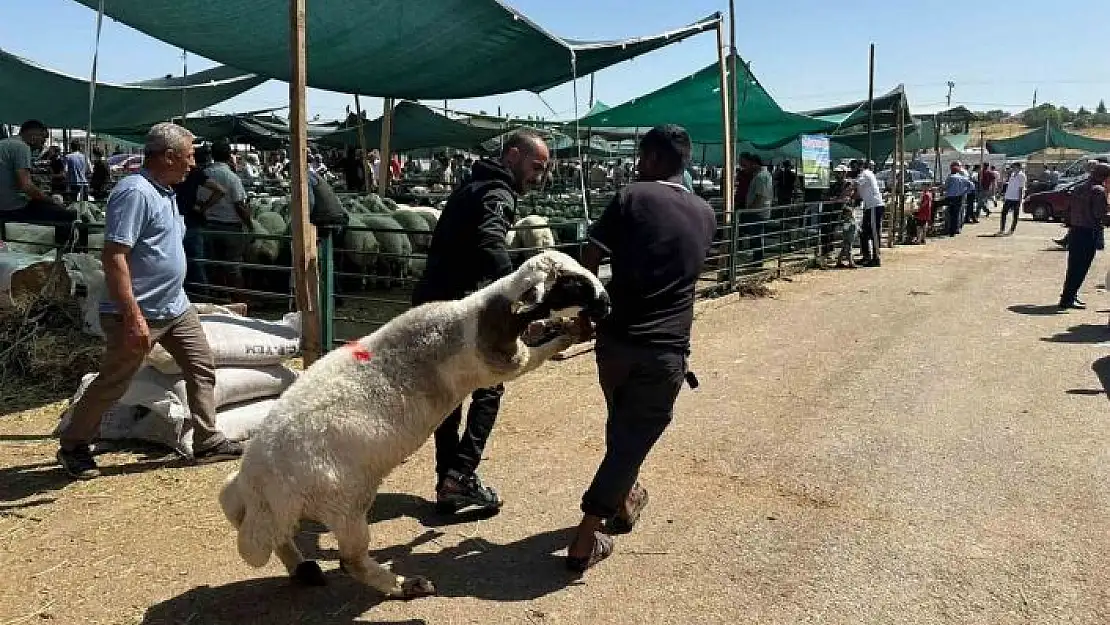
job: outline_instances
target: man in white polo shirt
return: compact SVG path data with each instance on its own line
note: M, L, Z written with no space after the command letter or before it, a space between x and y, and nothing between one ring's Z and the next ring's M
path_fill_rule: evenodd
M852 173L855 178L855 190L864 210L863 220L860 237L860 243L863 266L874 267L880 266L881 229L885 205L879 186L877 178L871 170L871 165L869 161L852 160L849 165Z
M1023 170L1021 162L1016 162L1011 165L1012 172L1006 186L1000 224L999 234L1005 234L1005 227L1008 213L1013 211L1013 221L1008 234L1013 234L1017 225L1022 203L1024 199L1027 183L1027 177Z

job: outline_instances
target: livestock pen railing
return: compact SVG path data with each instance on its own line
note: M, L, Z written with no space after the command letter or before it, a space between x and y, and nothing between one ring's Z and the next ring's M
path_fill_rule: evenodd
M424 270L431 238L430 230L360 226L319 230L318 243L322 324L326 348L370 333L410 307L413 287ZM717 224L713 245L696 288L700 297L709 297L747 288L822 262L825 257L836 254L841 244L842 204L838 202L806 202L759 209L739 209L726 217L719 198L711 200ZM188 234L186 246L190 272L186 287L192 300L217 303L248 302L253 315L276 316L294 308L291 239L288 234L263 234L202 229ZM580 260L586 242L587 220L571 219L540 225L514 227L518 243L530 239L521 233L547 228L554 234L554 247ZM544 248L517 247L509 251L515 264ZM937 210L936 231L943 231L945 212ZM90 223L90 231L104 228ZM608 268L604 266L601 277L605 280ZM889 210L887 223L896 217Z

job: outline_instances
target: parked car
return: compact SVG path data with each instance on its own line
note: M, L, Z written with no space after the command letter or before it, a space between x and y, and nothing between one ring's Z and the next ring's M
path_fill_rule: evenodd
M1033 193L1027 196L1024 202L1023 212L1032 215L1033 219L1039 221L1062 221L1066 219L1073 188L1085 181L1086 175L1062 183L1052 190ZM1110 226L1110 214L1104 222Z
M133 155L114 155L108 158L108 162L110 173L115 176L121 176L139 171L142 165L143 156L137 154Z

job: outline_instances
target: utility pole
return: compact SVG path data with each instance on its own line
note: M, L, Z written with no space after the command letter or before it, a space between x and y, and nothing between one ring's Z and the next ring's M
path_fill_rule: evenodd
M947 108L951 108L952 91L953 91L955 84L953 81L948 81L947 84L948 89L947 100Z

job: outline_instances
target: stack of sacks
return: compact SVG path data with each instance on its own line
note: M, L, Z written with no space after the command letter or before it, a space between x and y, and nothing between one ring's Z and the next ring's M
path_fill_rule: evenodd
M269 413L277 397L294 382L298 374L282 362L300 355L300 331L299 314L291 313L278 322L248 318L217 307L198 305L202 325L211 348L216 369L215 402L217 409L216 427L231 440L246 441ZM167 446L184 456L192 456L192 430L184 379L175 361L161 346L156 346L132 381L126 393L104 416L99 435L100 440L138 440ZM71 402L71 406L77 402L95 377L94 373L85 376ZM68 408L57 431L61 430L72 416Z

